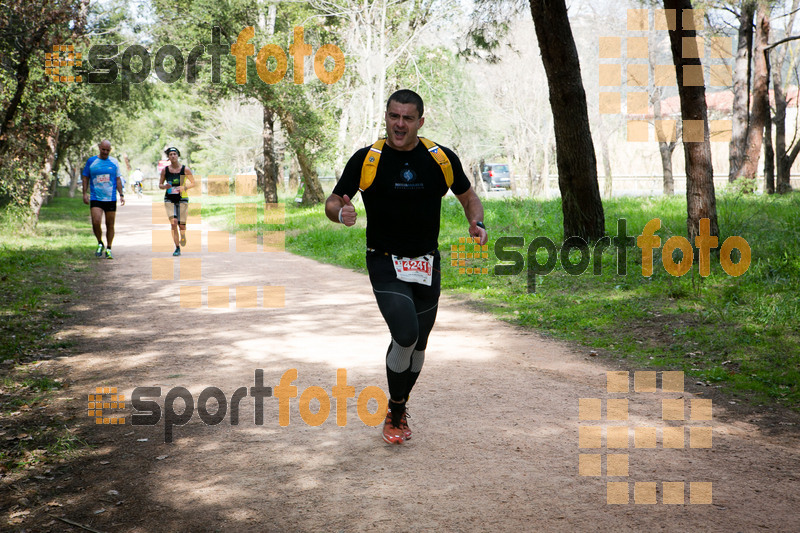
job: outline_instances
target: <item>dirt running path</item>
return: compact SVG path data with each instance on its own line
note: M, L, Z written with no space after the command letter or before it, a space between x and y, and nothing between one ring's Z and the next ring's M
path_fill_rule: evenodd
M84 414L86 397L97 386L115 386L129 398L137 385L162 387L161 406L169 389L184 385L196 400L204 387L219 387L229 399L238 387L253 387L255 369L263 369L265 386L275 387L286 370L297 369L298 394L314 384L330 392L342 367L357 395L367 386L385 387L383 356L389 337L364 275L284 253L207 253L187 253L180 260L202 259L202 281L151 281L152 258L172 255L150 251L152 226L149 202L135 199L119 211L114 261L98 260L103 286L92 289L97 306L76 306L77 324L59 334L78 343L78 354L51 364L73 380L64 400L86 421L85 432L97 447L91 458L73 463L72 475L54 481L51 513L108 532L295 531L761 531L796 531L800 505L800 456L797 437L767 438L749 421L727 421L717 401L712 421L663 422L661 399L684 399L687 419L692 393L606 393L606 369L566 346L510 326L445 297L428 347L425 367L410 404L413 439L405 446L384 445L378 428L360 422L354 400L348 401L346 427L336 426L336 401L326 422L316 428L303 423L293 397L288 428L279 426L277 398L264 399L264 425L253 424L253 397L241 399L239 426L230 426L230 414L217 426L204 425L196 411L189 424L174 427L174 443L164 444L164 419L154 426L96 426ZM663 449L660 428L655 449L635 448L632 428L628 449L579 449L579 426L665 427L714 427L711 449L690 448L690 429L686 429L683 449ZM285 307L248 309L227 309L180 309L180 285L286 286ZM628 421L580 421L579 398L603 399L613 398L630 400ZM607 481L628 482L629 505L607 505ZM607 453L628 454L628 477L607 477ZM602 476L579 476L579 454L599 454ZM686 483L677 493L684 504L664 505L662 481ZM690 504L690 498L703 498L703 488L690 482L712 482L712 504ZM656 483L636 486L638 499L656 498L657 504L634 504L634 483ZM70 528L63 522L49 522L53 532Z

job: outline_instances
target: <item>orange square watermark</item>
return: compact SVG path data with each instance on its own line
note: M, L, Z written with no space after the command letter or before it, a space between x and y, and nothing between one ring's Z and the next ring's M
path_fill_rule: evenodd
M684 498L685 486L683 482L662 482L662 490L663 494L662 499L663 504L678 505L684 504Z
M164 204L164 202L159 199L151 204L151 223L158 225L170 225L170 221L167 216Z
M209 175L207 179L207 194L210 196L226 196L230 195L229 179L228 176L222 175Z
M683 136L684 142L704 142L704 120L683 120Z
M579 448L600 448L602 444L602 427L598 426L579 426Z
M263 308L280 308L285 306L285 287L279 286L263 286Z
M649 30L649 10L645 9L627 9L627 30L632 31L645 31Z
M710 138L710 142L730 142L732 135L732 120L709 120Z
M655 124L656 140L659 142L675 142L677 139L677 120L655 120Z
M265 231L262 236L263 252L285 252L285 231Z
M684 392L684 371L664 371L662 374L662 390L666 392Z
M235 194L238 196L254 196L257 192L256 186L257 176L255 175L235 175Z
M628 454L608 454L606 458L606 475L614 477L627 477L629 474L629 458Z
M655 65L654 72L654 84L657 86L672 86L676 85L677 81L676 73L674 65Z
M628 92L626 97L627 103L627 113L630 114L644 115L648 113L649 105L649 98L647 92Z
M616 59L621 57L621 38L617 36L601 36L599 39L599 59Z
M257 204L253 203L241 203L235 205L235 225L255 225L257 222Z
M230 307L230 291L228 286L209 286L207 295L208 307L211 308L219 308L226 309Z
M732 67L729 65L709 65L709 85L713 87L728 87L733 85L732 76Z
M125 424L125 420L124 416L120 417L116 416L112 417L105 411L111 409L125 409L125 395L117 393L117 387L95 387L95 394L87 394L87 416L95 419L95 424L109 424L120 425Z
M662 399L662 420L684 420L684 399Z
M629 428L626 426L610 426L606 428L606 448L625 449L629 448Z
M185 245L181 246L181 250L184 252L193 253L197 253L201 252L201 240L202 230L186 230L185 233L186 241Z
M621 112L621 95L617 92L599 92L599 110L600 114L617 114Z
M235 248L237 253L257 252L258 250L257 235L255 231L237 231L235 235Z
M704 10L692 9L684 9L681 14L682 24L682 28L685 30L694 30L698 31L704 29Z
M579 454L579 476L601 476L601 460L602 456L599 454Z
M192 186L186 190L186 196L191 198L193 197L198 198L202 196L202 185L201 187L202 177L194 174L190 177L184 179L185 185L188 178L188 182L187 186L190 185Z
M709 36L708 41L707 58L728 59L733 57L733 41L731 37L719 36Z
M629 373L626 371L608 371L606 374L606 379L607 383L606 388L608 393L625 393L629 392Z
M704 86L704 80L703 69L702 65L683 65L683 87L694 86Z
M257 286L237 286L235 290L236 304L236 308L257 308Z
M702 39L696 36L694 37L682 37L682 58L703 58L704 48Z
M662 444L663 448L670 448L679 449L684 448L684 438L685 434L683 425L674 427L668 426L662 428Z
M215 252L222 253L230 251L230 236L228 232L222 231L208 231L208 252Z
M201 287L199 286L181 286L179 291L180 297L180 308L202 308Z
M285 205L281 203L265 203L265 224L270 224L281 225L285 223Z
M648 59L648 37L627 37L627 58L631 58Z
M691 415L691 420L712 420L712 399L690 399Z
M635 482L634 487L634 500L635 504L656 504L657 502L656 482Z
M174 280L174 258L152 258L152 280Z
M608 86L617 87L621 86L621 65L611 64L601 64L599 67L599 86Z
M579 420L601 420L602 416L602 403L601 399L591 398L579 398Z
M657 389L656 384L656 371L636 371L634 374L634 390L637 392L656 392Z
M636 448L656 448L657 430L655 427L636 427L634 430L634 439Z
M156 253L161 252L171 252L174 250L175 246L171 230L151 230L152 242L152 252Z
M648 85L649 77L649 67L645 64L628 64L626 68L627 78L627 85L631 87L645 87Z
M712 504L712 482L690 482L690 504Z
M712 427L690 427L690 448L712 448Z
M202 262L200 257L182 257L179 263L179 276L181 281L192 280L202 280Z
M629 504L629 487L627 482L607 482L607 504Z
M655 17L654 24L655 30L662 30L666 31L673 30L673 31L677 29L677 24L676 9L655 9Z
M202 224L202 218L201 214L202 208L201 204L197 203L189 203L187 211L187 224ZM197 194L199 195L199 187L197 187L189 190L189 196L193 195L192 193L197 190Z
M649 137L648 121L627 120L627 142L647 142Z
M607 420L628 420L628 399L609 399L606 401L607 413Z

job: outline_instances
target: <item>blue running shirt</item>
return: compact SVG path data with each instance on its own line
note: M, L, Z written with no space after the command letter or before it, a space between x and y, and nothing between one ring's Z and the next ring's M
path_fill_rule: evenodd
M82 172L82 176L90 178L90 199L97 201L116 201L117 197L116 178L120 176L119 171L119 164L117 160L110 156L105 160L96 155L88 159L86 164Z

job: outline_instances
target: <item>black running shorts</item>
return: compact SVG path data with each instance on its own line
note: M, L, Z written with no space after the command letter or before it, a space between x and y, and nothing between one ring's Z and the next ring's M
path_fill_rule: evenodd
M90 200L90 207L93 208L97 207L102 209L105 212L115 212L117 207L117 201L106 201Z

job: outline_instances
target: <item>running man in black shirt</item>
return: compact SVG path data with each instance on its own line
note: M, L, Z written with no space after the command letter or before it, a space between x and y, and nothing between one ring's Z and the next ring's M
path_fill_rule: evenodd
M390 96L385 114L386 138L358 151L350 158L339 181L326 202L326 215L330 220L350 226L355 225L357 214L350 200L360 189L367 216L367 268L378 306L389 328L392 338L386 357L386 368L390 397L389 408L383 430L383 439L390 444L401 444L411 437L406 415L406 402L423 366L427 341L435 321L440 291L440 257L438 249L441 199L451 189L463 206L471 237L477 237L482 245L488 241L483 219L483 207L464 172L459 159L452 151L416 135L424 123L422 98L411 90L400 90Z

